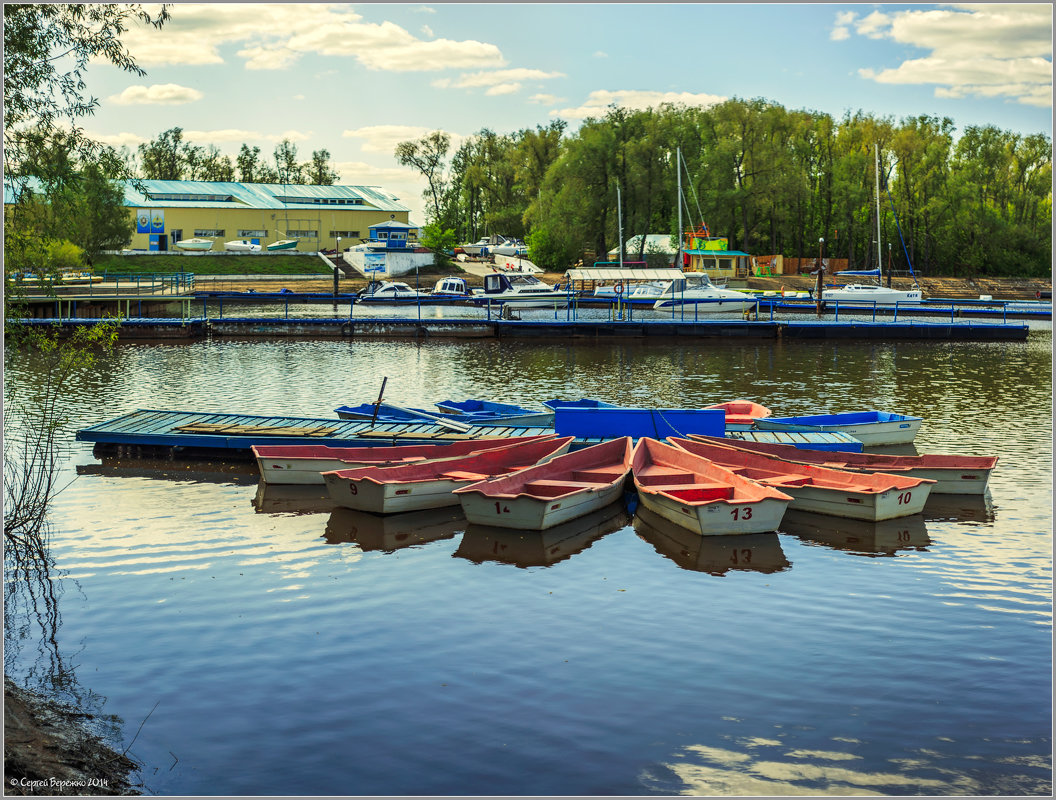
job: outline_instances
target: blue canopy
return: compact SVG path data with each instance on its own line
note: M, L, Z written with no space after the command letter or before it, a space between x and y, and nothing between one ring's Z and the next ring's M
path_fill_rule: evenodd
M842 275L859 276L870 276L879 277L881 273L880 269L875 269L873 270L847 271L839 271L833 274L838 276Z

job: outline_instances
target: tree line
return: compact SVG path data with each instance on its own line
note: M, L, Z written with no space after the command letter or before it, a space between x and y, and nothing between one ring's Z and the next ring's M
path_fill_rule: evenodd
M967 126L956 140L953 120L925 115L899 120L856 111L837 119L826 113L789 109L764 99L733 99L708 108L667 105L640 111L612 107L604 117L588 119L571 135L562 120L504 135L484 128L450 153L450 138L440 131L396 146L395 158L425 176L428 232L435 242L466 242L497 232L526 238L534 262L557 271L580 259L603 259L619 242L617 192L620 188L624 240L639 234L677 233L678 203L682 203L684 228L704 222L712 234L727 237L730 248L756 254L814 257L823 238L826 256L846 258L853 269L872 269L877 265L874 143L880 152L880 221L883 265L924 275L1049 275L1051 267L1052 141L1044 134L1021 135L992 126ZM682 198L678 198L675 153L683 158Z

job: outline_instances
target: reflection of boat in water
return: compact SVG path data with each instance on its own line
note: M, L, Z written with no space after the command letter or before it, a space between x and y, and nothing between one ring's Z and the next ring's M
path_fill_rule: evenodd
M926 521L958 521L988 523L993 522L996 517L990 492L980 495L932 495L924 507L923 514Z
M636 533L659 553L668 558L684 569L718 575L723 575L731 571L753 571L767 573L779 572L791 566L783 551L778 534L773 532L702 537L670 522L640 504L633 523Z
M259 513L318 513L332 511L336 506L329 496L324 485L273 484L260 482L252 504Z
M454 555L479 564L489 561L508 563L520 567L549 566L568 558L592 545L596 540L625 526L631 519L622 502L617 502L591 513L544 531L520 531L497 527L471 524L467 526L461 542Z
M786 513L779 530L796 536L807 541L863 555L893 555L896 551L906 549L926 549L931 543L923 514L876 522L849 519L790 509Z
M409 546L450 538L467 525L459 507L408 512L402 514L382 516L356 510L338 507L332 511L324 535L327 544L356 543L363 551L374 550L392 551Z

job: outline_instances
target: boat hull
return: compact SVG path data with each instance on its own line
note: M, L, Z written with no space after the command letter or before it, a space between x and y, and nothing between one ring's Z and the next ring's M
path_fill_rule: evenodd
M281 241L266 245L266 250L274 252L275 251L292 250L297 249L298 242L294 240L289 241Z
M468 521L473 524L523 530L546 530L589 514L613 503L621 497L623 489L623 480L619 484L599 489L584 489L569 495L551 498L541 498L523 495L515 498L494 497L472 492L460 494L463 513Z
M921 513L932 489L932 484L923 483L916 488L892 489L879 493L843 491L829 487L774 485L793 497L787 508L869 522L877 522L899 518Z
M895 414L869 419L870 412L850 412L846 414L814 415L780 418L762 418L755 421L756 430L815 432L842 432L861 442L866 447L871 447L913 443L923 421L920 417Z
M371 479L346 479L328 473L324 478L329 495L336 504L342 507L379 514L390 514L439 508L459 505L459 497L453 494L454 490L473 483L475 479L458 480L451 478L411 482L389 483L379 483Z
M568 303L568 295L564 293L549 293L545 294L527 295L508 294L498 295L474 296L475 305L486 307L491 304L518 309L545 308L566 308Z
M662 310L690 306L694 308L694 313L726 313L743 312L757 307L757 301L730 300L714 298L688 298L684 299L659 299L654 303L653 310Z
M683 504L676 498L663 493L645 491L639 486L639 500L644 507L671 523L702 536L720 536L742 534L764 533L777 530L783 517L789 501L773 498L737 504L722 501L696 506Z

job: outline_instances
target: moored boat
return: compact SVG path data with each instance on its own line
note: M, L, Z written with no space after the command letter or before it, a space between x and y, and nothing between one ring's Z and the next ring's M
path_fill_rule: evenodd
M259 243L255 243L247 239L229 241L225 243L225 250L231 252L247 252L258 253L263 249Z
M212 249L214 243L212 239L197 238L183 239L174 243L174 247L180 250L189 251L207 251Z
M550 439L554 436L533 436L526 437L465 440L442 445L431 444L388 447L333 447L322 445L276 445L251 447L263 481L270 484L324 484L323 472L358 468L370 466L385 467L460 457L470 454L521 443Z
M471 523L525 530L545 530L605 507L620 497L629 472L632 450L630 437L624 437L556 457L542 464L502 477L475 483L456 490L467 520Z
M706 409L721 409L725 411L725 422L727 430L750 429L757 419L771 416L771 410L757 403L746 400L738 400L705 406Z
M923 421L920 417L880 411L857 411L836 413L764 418L756 420L755 428L759 430L791 431L844 432L858 440L866 447L912 443Z
M496 475L502 475L532 466L568 451L573 436L520 443L471 454L458 458L387 467L368 467L324 472L323 477L330 497L339 506L377 513L394 513L458 505L459 499L454 490Z
M915 478L923 478L935 481L930 494L984 494L991 473L998 461L997 456L965 456L950 454L928 454L909 456L824 451L799 448L787 445L724 439L690 434L691 439L776 457L787 461L818 465L835 469L890 473Z
M768 532L776 530L792 497L785 493L740 476L701 457L650 438L642 438L636 446L632 460L632 472L641 505L667 520L702 536Z
M930 480L879 473L860 473L831 469L815 465L797 464L758 454L694 440L671 438L671 443L683 450L702 457L739 475L793 496L788 508L873 522L920 514L934 485Z
M270 244L266 245L266 251L278 251L293 250L297 249L298 241L299 240L288 239L284 240L279 240Z
M756 307L758 300L753 296L734 290L721 288L713 284L706 273L686 273L684 278L673 281L666 286L652 308L657 310L687 306L696 306L699 313L714 313L739 312Z
M494 424L540 426L552 426L554 422L554 411L537 411L516 405L476 399L468 399L463 401L446 400L435 403L436 407L443 413L471 424Z
M359 293L356 298L356 303L381 303L410 300L429 299L430 295L428 291L419 291L402 282L390 282L386 281L376 285L372 283L368 288Z
M492 273L484 276L484 289L482 293L474 295L474 302L478 305L486 306L492 303L502 306L524 309L531 308L562 308L568 305L569 294L541 281L532 275L509 273Z
M619 408L619 406L605 401L589 398L583 398L579 400L565 400L557 398L542 401L542 405L553 410L560 408L590 409L607 408Z
M466 279L461 277L445 277L436 282L430 294L432 298L468 299L474 295Z

